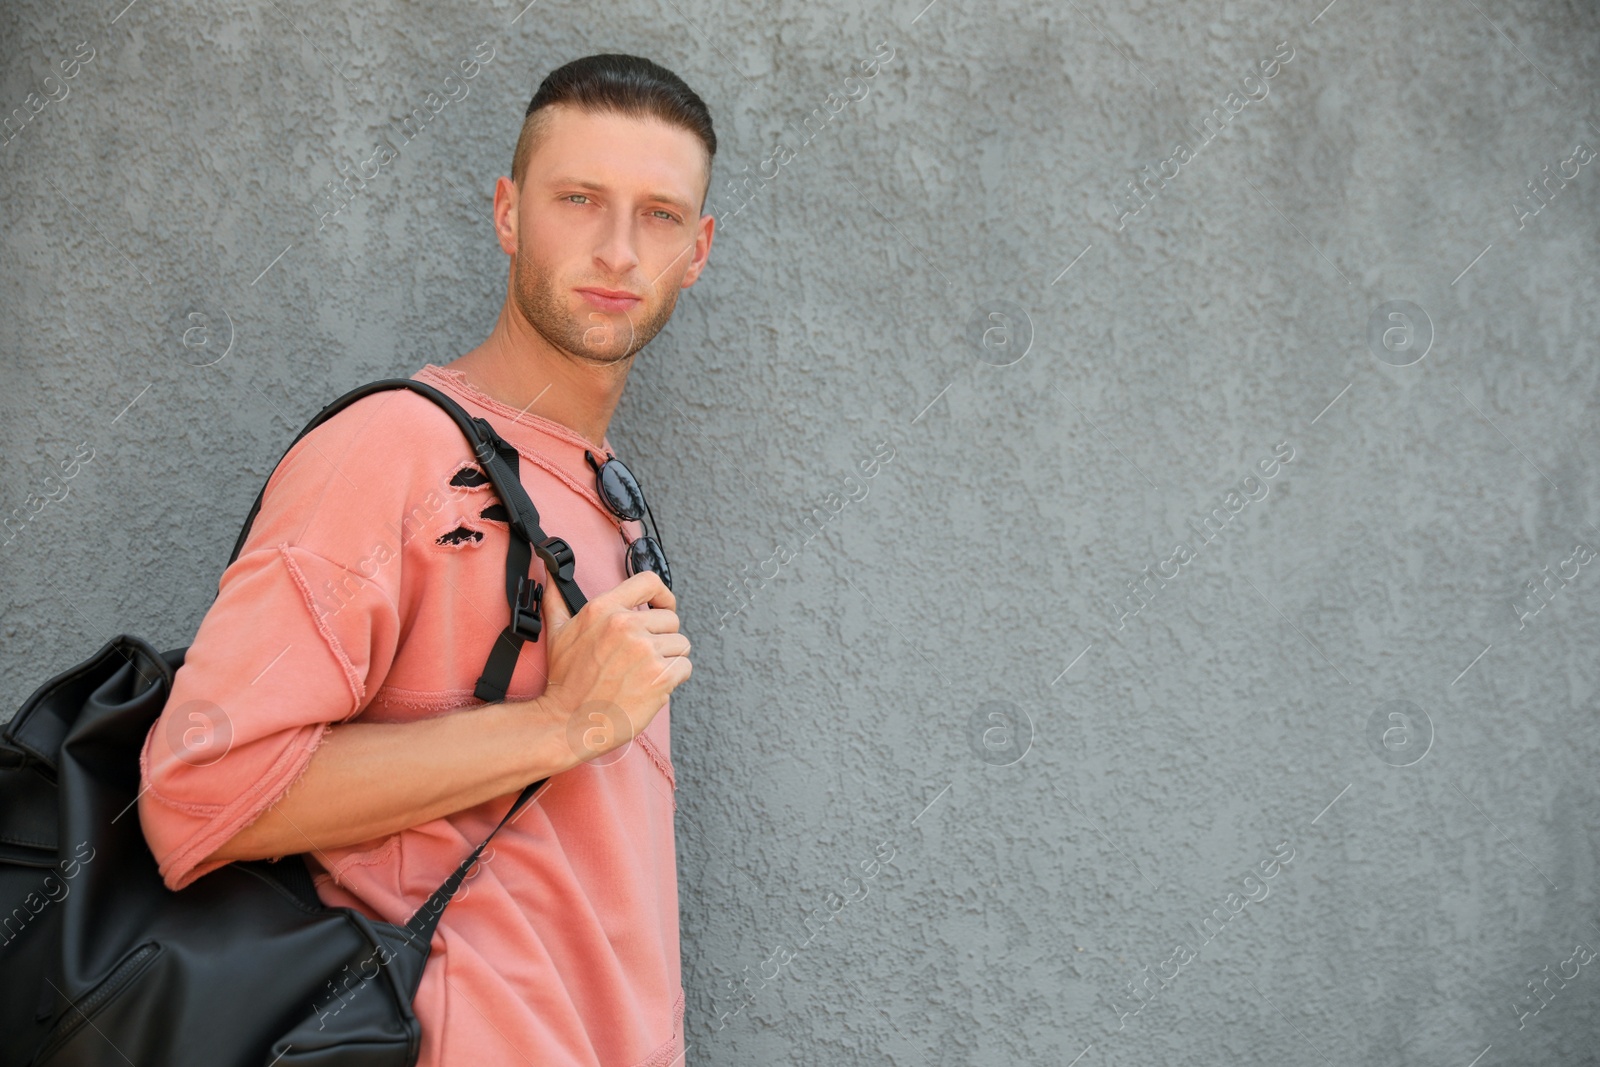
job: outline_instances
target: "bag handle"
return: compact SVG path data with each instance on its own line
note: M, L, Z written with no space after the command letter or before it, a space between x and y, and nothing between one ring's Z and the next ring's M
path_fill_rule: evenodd
M407 377L376 380L351 390L328 404L298 434L284 455L313 430L356 401L377 392L404 388L430 399L454 419L508 514L507 595L511 618L506 630L496 639L474 695L491 703L503 699L524 640L536 640L539 630L537 615L541 586L528 586L528 568L536 552L573 616L588 602L575 580L575 558L570 546L562 539L547 535L540 525L540 515L522 485L519 473L520 458L514 446L504 440L486 419L472 417L454 399L434 387ZM408 941L426 950L443 912L496 833L515 817L548 777L527 785L500 822L403 926ZM230 565L239 557L267 492L264 484L245 520L228 561Z

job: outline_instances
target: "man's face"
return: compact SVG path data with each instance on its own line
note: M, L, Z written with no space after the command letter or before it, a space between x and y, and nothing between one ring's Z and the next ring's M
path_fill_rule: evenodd
M590 112L559 105L549 109L550 124L527 161L520 190L503 177L497 193L496 220L503 249L511 256L511 290L516 306L528 323L553 345L584 361L609 364L627 359L655 337L672 315L679 291L696 281L709 254L714 218L698 215L708 177L702 143L690 131L653 119L636 119L608 112ZM609 300L587 289L631 294L632 299Z

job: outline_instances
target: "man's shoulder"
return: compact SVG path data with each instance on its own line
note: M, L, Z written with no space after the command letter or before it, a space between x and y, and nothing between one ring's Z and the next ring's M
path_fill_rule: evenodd
M403 387L375 392L359 398L310 431L287 452L280 467L293 466L311 454L342 469L347 466L389 475L391 480L408 471L429 472L458 458L471 458L470 446L453 416L429 398Z
M449 497L452 477L474 460L469 444L452 416L428 398L406 388L374 392L351 403L306 434L287 451L269 478L252 543L297 543L313 548L340 540L339 530L355 530L411 513L419 502Z
M399 386L370 393L352 402L309 433L351 448L386 445L416 452L435 447L443 440L459 442L465 447L465 438L451 414L432 399L408 388Z

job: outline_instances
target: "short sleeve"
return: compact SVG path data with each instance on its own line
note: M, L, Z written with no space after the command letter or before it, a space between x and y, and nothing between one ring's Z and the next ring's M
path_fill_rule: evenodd
M430 490L429 444L463 443L453 423L426 400L415 398L426 411L381 394L361 400L308 435L284 458L271 480L245 549L221 577L218 597L208 610L177 674L166 707L147 735L141 756L139 817L167 887L177 890L224 863L202 861L284 795L304 770L330 726L358 714L387 674L401 639L402 572L411 502ZM442 442L438 418L447 420Z

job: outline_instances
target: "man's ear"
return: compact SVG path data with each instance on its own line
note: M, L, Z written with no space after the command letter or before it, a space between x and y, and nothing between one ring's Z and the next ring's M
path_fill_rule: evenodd
M687 288L693 285L703 272L707 264L716 224L716 217L712 214L705 214L700 217L697 223L697 230L692 261L679 288Z
M519 191L515 183L508 177L502 176L497 181L496 186L493 219L497 237L504 252L509 255L514 255L517 248L517 236Z

